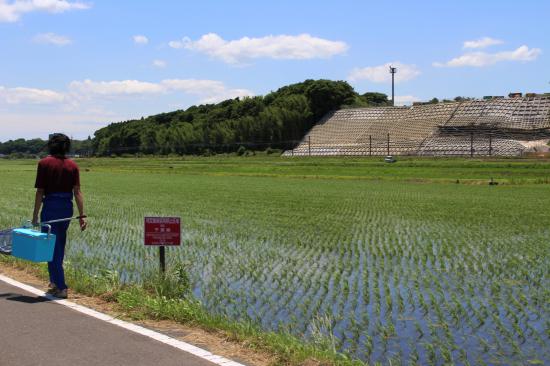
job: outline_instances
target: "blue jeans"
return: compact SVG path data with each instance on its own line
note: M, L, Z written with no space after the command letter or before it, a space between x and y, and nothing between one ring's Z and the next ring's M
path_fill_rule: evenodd
M56 235L56 239L54 253L52 261L48 263L48 269L51 283L55 284L58 289L62 290L67 288L65 280L63 265L63 261L65 253L66 237L67 230L71 221L65 222L55 223L51 224L51 232ZM45 196L41 213L41 222L71 217L73 213L73 205L72 203L73 193L52 193ZM48 231L43 226L42 231Z

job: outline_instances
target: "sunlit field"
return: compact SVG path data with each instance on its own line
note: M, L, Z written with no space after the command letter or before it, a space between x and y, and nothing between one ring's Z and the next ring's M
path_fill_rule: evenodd
M196 298L211 312L259 324L265 330L286 331L370 363L394 364L550 364L550 161L517 160L405 159L389 165L379 159L298 159L274 157L224 158L118 159L79 159L90 229L81 234L73 223L69 237L68 260L75 266L91 274L107 269L116 271L124 281L136 282L158 270L157 251L143 246L143 216L182 216L183 246L167 249L168 267L182 261L188 266ZM0 227L15 226L32 214L35 161L0 161ZM491 179L499 185L488 185Z

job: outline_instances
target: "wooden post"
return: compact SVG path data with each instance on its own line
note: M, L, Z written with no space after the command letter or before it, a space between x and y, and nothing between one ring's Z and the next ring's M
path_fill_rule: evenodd
M369 156L372 156L372 135L369 135Z
M162 244L160 247L159 245L159 251L160 269L162 274L164 275L166 271L166 267L165 252L165 248Z
M471 132L470 137L470 157L473 157L474 153L474 149L473 144L474 137L473 132Z

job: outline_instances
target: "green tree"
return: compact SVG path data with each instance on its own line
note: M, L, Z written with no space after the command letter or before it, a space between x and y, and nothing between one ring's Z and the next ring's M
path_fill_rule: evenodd
M340 81L320 80L310 84L306 89L305 93L309 101L314 120L317 121L330 111L338 109L343 105L348 105L353 103L356 94L351 86L346 81Z
M179 110L130 121L114 123L95 132L91 143L95 152L100 155L125 152L158 153L201 154L208 148L213 151L236 151L241 145L248 149L274 147L289 148L285 142L300 140L315 123L327 113L345 106L367 106L388 104L386 95L378 93L366 93L362 96L358 95L348 83L343 81L317 80L307 80L303 82L285 86L264 96L229 99L219 103L192 106L185 110ZM251 143L263 142L257 145Z
M391 101L388 100L388 96L386 94L374 92L365 92L361 97L366 101L369 106L387 106L391 105Z

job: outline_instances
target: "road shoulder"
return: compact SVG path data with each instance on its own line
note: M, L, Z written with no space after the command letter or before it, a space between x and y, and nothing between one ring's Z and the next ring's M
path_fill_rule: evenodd
M171 321L155 321L151 320L137 321L132 321L127 315L116 303L106 301L98 297L91 297L76 293L71 293L69 301L74 303L108 315L117 319L125 320L163 334L175 339L203 349L216 355L219 355L243 364L265 366L274 363L274 358L267 354L251 350L241 343L230 340L228 336L222 332L209 332L197 327L193 327L181 324ZM19 268L9 263L0 262L0 273L8 277L25 284L44 291L48 285L30 270Z

